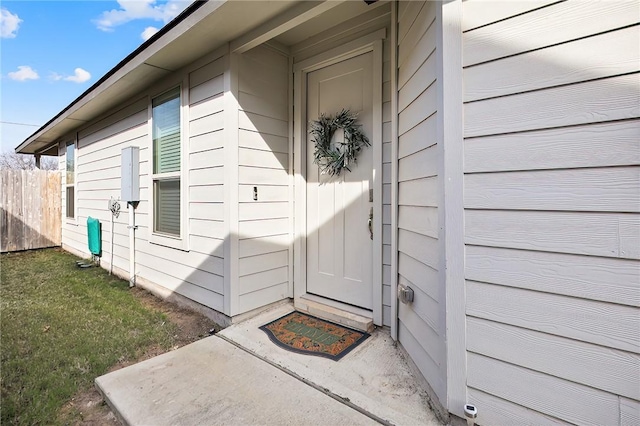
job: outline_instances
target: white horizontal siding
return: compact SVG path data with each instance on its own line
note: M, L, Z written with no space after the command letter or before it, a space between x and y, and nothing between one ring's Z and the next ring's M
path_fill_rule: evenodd
M239 166L238 174L239 176L239 183L242 185L255 185L256 183L260 183L264 185L283 186L287 185L289 181L289 174L287 170L281 169L276 169L260 168L249 166Z
M594 1L586 3L579 1L558 2L560 3L545 8L535 9L536 4L527 2L532 7L526 8L522 5L521 13L475 30L464 33L463 62L465 67L472 65L551 46L569 41L591 36L638 23L639 14L636 1ZM505 2L491 2L483 5L486 10L502 10ZM474 7L472 0L463 6L463 21L467 15L472 16Z
M465 149L465 260L469 399L480 408L479 424L554 424L565 422L580 424L631 424L638 419L633 413L640 405L640 224L640 121L640 26L638 2L556 2L544 1L507 3L472 0L463 3Z
M626 167L594 168L497 173L466 174L465 179L465 208L482 209L544 210L552 211L615 212L640 213L640 192L637 185L640 178L640 166Z
M286 137L260 133L248 130L240 129L239 134L239 143L240 147L253 149L257 150L268 151L275 153L287 153L289 149L289 145L288 138Z
M289 234L281 234L279 235L269 236L265 237L241 239L239 242L239 256L241 262L246 257L278 252L285 250L289 244Z
M240 259L240 270L246 275L256 274L264 271L264 265L267 264L273 267L274 269L288 266L288 255L287 251L280 250L271 253L261 254L250 256L246 256Z
M627 398L621 397L620 400L620 424L626 426L635 425L640 424L640 403L637 399L633 400Z
M438 239L438 173L440 160L436 133L438 116L437 43L437 2L400 2L398 20L398 166L398 214L397 218L398 282L414 289L414 303L406 305L399 303L399 340L420 370L442 404L446 406L445 325L442 320L444 305L439 286L440 243Z
M79 131L76 153L75 174L75 190L76 218L72 221L66 218L66 193L63 185L62 196L63 226L62 244L89 256L86 221L89 216L102 221L101 243L103 259L110 259L110 213L107 208L109 197L120 198L120 157L122 148L128 146L140 146L142 158L146 149L147 123L147 99L143 97L132 103L121 107L99 118ZM125 204L122 205L123 214L114 221L114 232L126 234L127 218ZM124 258L114 255L114 262L119 262L124 269L128 270L128 255ZM65 148L61 146L60 152L61 168L65 169ZM148 174L147 163L143 160L140 165L141 175Z
M146 122L147 120L147 99L143 97L130 104L116 110L98 119L91 124L78 131L79 146L82 148L88 148L93 142L105 139ZM101 148L98 146L91 149L86 150L88 153Z
M619 404L618 397L610 393L569 381L559 379L552 376L483 356L472 353L468 354L468 385L472 388L477 389L513 402L571 423L589 425L598 425L611 424L618 421Z
M398 152L398 158L404 158L419 151L430 147L437 143L436 134L437 118L438 120L437 112L425 118L420 124L405 133L399 135Z
M273 203L284 203L288 202L289 198L288 188L283 185L260 185L258 192L259 201ZM239 187L239 201L245 203L250 203L254 201L254 189L257 185L241 184Z
M465 101L472 101L559 86L616 75L620 75L637 71L637 65L640 60L640 41L637 36L637 28L629 27L594 37L584 38L538 50L468 68L464 71Z
M483 425L517 424L523 426L549 426L566 425L566 422L556 418L548 416L524 406L513 403L506 399L500 398L488 393L472 388L468 388L468 401L478 407L482 407L483 411L480 418Z
M78 210L77 225L65 225L63 245L88 254L86 239L86 216L98 218L102 223L102 265L108 268L111 258L110 213L107 209L108 199L120 197L120 164L121 148L129 146L140 146L140 170L141 200L136 210L136 272L138 276L216 310L223 311L223 274L222 244L224 239L222 204L223 164L220 134L223 124L219 119L223 107L219 97L222 93L221 79L225 62L220 58L190 73L190 119L186 155L191 167L183 172L183 178L189 181L188 192L182 195L187 198L191 214L188 227L190 235L183 237L189 240L191 250L187 252L149 243L149 213L151 192L148 187L150 167L150 136L148 132L148 95L157 92L157 88L152 88L130 104L122 107L89 124L79 131L76 168L77 204ZM127 205L121 201L121 214L114 222L114 266L129 271L129 247ZM61 149L61 160L64 161L64 153Z
M238 308L240 312L245 312L265 306L266 303L270 303L288 298L288 282L272 285L274 286L265 287L260 290L244 294L239 299L239 303Z
M433 207L438 207L438 199L437 195L438 181L437 177L421 178L404 182L399 182L398 187L398 201L399 205L404 206Z
M507 97L492 98L479 102L466 103L464 108L465 124L465 137L472 137L542 129L636 118L640 116L636 89L640 83L640 74L635 73L552 88L517 94ZM538 114L531 114L531 105L536 105L540 108ZM600 112L596 115L592 114L594 109Z
M286 284L288 280L288 267L286 264L285 266L273 269L262 271L258 273L250 274L242 276L239 280L240 292L240 296L256 292L275 285Z
M226 237L223 206L224 196L224 152L222 135L224 126L223 75L225 71L225 58L218 58L189 73L189 132L188 151L189 159L188 180L189 184L187 196L188 205L189 253L179 252L165 248L156 247L154 255L159 255L160 250L191 267L196 267L190 274L189 279L195 282L200 270L207 266L215 275L208 278L203 275L201 279L208 281L206 286L198 280L195 284L206 287L217 294L215 303L219 305L218 310L223 311L224 286L223 282L224 266L222 251L223 242Z
M625 351L613 350L600 346L496 322L471 317L467 324L469 351L511 363L516 363L524 367L634 399L640 399L639 374L628 374L633 372L640 373L640 356Z
M400 251L398 258L398 267L401 272L401 276L410 282L415 283L423 292L436 301L441 300L441 294L438 282L438 271L435 269L426 265L418 260Z
M288 58L266 46L262 45L239 56L238 61L239 118L238 151L239 178L238 195L239 264L238 271L239 314L270 303L288 297L289 275L289 243L290 221L289 178L289 159ZM257 196L254 200L254 190Z
M398 334L398 338L404 348L417 365L421 373L432 389L438 394L444 394L446 385L443 377L441 373L441 367L431 357L425 348L418 339L423 338L423 330L428 330L421 321L411 322L410 317L404 317L404 321L399 317L403 314L399 313ZM415 332L411 332L405 323L405 321L416 327ZM403 312L411 311L399 306L399 311ZM429 347L429 351L432 352L437 348ZM437 339L431 339L434 343ZM437 347L442 345L436 344Z
M579 254L640 260L640 215L624 213L559 212L505 210L466 210L465 223L469 234L464 241L468 244L497 247Z
M218 131L224 127L224 115L222 111L217 112L202 116L194 119L189 122L189 135L193 137L209 133Z
M613 304L566 296L478 282L467 281L467 315L531 329L635 353L640 353L640 318L637 307Z
M633 120L628 121L601 123L509 134L468 139L465 144L464 165L466 173L503 171L542 170L619 166L628 166L640 163L640 149L638 123Z
M640 306L640 289L638 285L638 265L636 260L594 257L572 254L525 250L515 250L508 248L484 247L468 245L466 249L466 262L465 269L466 277L471 280L539 291L544 293L559 294L580 298L633 306Z
M269 236L282 235L289 232L289 225L288 210L281 218L253 220L245 220L240 222L239 227L240 236L241 234L244 239L257 238Z
M203 84L198 87L199 91L198 96L195 96L195 87L190 90L190 98L189 117L190 121L194 121L210 115L220 113L224 108L224 99L221 84L210 86ZM218 76L214 80L222 80L222 76Z
M192 285L181 278L177 278L159 271L155 268L140 264L137 268L138 275L154 283L161 283L161 286L170 291L175 292L208 307L220 312L224 311L223 296L196 285Z
M476 28L497 22L501 20L515 16L558 2L558 0L529 0L525 2L515 2L500 0L466 0L465 10L462 27L463 31L467 31Z

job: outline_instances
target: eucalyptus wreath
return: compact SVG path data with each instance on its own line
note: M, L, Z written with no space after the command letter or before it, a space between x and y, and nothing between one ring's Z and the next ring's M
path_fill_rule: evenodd
M362 132L356 123L357 115L343 108L342 111L334 116L322 114L318 120L311 122L310 131L315 148L314 155L314 163L318 165L322 174L328 174L334 176L338 176L344 168L351 172L350 165L357 162L357 156L364 146L370 146L369 140ZM344 133L344 142L337 143L332 148L331 141L334 134L337 129L343 129Z

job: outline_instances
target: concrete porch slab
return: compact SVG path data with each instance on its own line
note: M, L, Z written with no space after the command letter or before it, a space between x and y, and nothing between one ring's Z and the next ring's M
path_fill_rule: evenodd
M364 425L377 424L374 420L323 393L215 335L176 350L97 378L96 384L106 401L125 425L320 425Z
M290 352L280 348L271 342L266 334L258 327L285 315L293 310L293 306L285 305L264 312L255 317L224 329L219 335L261 358L289 372L321 389L325 389L333 395L386 422L397 425L441 425L429 407L427 394L413 375L402 353L395 345L388 332L379 329L374 331L370 337L339 361ZM327 420L319 424L334 424Z
M304 312L316 317L354 329L370 333L374 328L373 320L363 315L346 311L330 305L309 299L301 298L296 300L295 308L302 312Z

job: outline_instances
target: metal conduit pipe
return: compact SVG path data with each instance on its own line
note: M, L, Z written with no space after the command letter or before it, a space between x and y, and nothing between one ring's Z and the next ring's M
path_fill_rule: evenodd
M109 202L108 207L111 212L110 234L110 261L109 274L111 275L113 271L114 251L114 226L115 218L119 217L120 211L120 203L112 197Z
M130 249L129 258L129 287L135 287L135 229L137 228L135 224L135 202L128 202L129 216L129 251Z

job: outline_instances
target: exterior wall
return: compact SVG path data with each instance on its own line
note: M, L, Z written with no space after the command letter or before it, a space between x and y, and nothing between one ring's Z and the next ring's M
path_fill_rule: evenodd
M141 200L136 210L136 274L143 279L218 311L223 312L223 244L225 239L222 208L224 166L222 142L223 118L223 76L225 69L224 57L217 55L176 73L135 97L135 101L92 122L77 132L78 146L76 156L76 187L77 221L73 222L63 218L63 246L88 256L86 220L89 215L102 222L102 266L108 268L111 257L109 198L120 198L120 154L123 147L140 146L140 174ZM150 227L149 216L151 189L150 169L151 141L149 121L149 104L151 97L184 81L184 77L188 79L187 140L183 142L183 155L187 156L182 177L189 184L183 193L188 205L186 211L188 222L186 235L189 251L176 249L149 242ZM121 201L121 212L114 225L114 268L129 271L128 213L126 204ZM64 171L65 138L60 145L60 168ZM64 216L65 193L63 189L62 194Z
M552 424L568 422L579 424L640 424L640 226L640 141L639 11L637 2L519 2L505 9L503 2L463 2L465 228L466 262L468 399L479 407L479 424Z
M291 204L289 88L290 58L268 45L262 45L242 54L227 55L207 64L191 66L166 78L180 83L185 77L189 83L188 136L188 182L188 225L189 239L187 251L162 246L148 241L148 215L150 191L149 160L151 142L148 127L148 103L150 98L165 89L156 85L138 96L138 100L80 129L77 170L78 225L65 226L65 244L76 252L88 254L86 246L86 217L90 215L103 222L103 266L107 267L110 258L109 231L110 214L106 207L110 196L117 198L120 193L120 149L133 144L141 147L141 169L142 201L137 209L136 270L138 276L228 315L234 316L291 296L290 281ZM390 326L390 277L391 250L390 202L391 182L390 44L388 40L384 43L383 132L383 223L384 265L379 273L383 274L383 322ZM389 29L389 7L384 7L353 21L358 21L337 38L330 32L319 35L309 48L302 47L293 54L300 60L385 27ZM120 270L128 271L128 218L125 204L115 226L114 266ZM229 203L231 188L237 188L237 211L230 214L224 210ZM229 116L230 105L238 109L237 117ZM61 142L61 168L64 168L64 146ZM253 187L258 188L258 201L253 200ZM85 189L91 187L90 201ZM229 155L229 150L237 150L237 155ZM94 174L85 180L84 172Z
M239 121L238 140L238 231L239 235L238 250L239 263L238 268L238 309L240 313L289 297L289 260L291 219L290 215L289 134L289 58L264 44L237 56ZM254 186L257 190L258 201L253 198Z
M446 400L444 321L440 319L444 308L438 270L441 258L438 236L438 154L437 125L438 120L436 34L437 2L400 2L398 6L398 217L398 283L410 286L415 291L414 302L409 305L398 303L398 338L424 376L443 405Z

